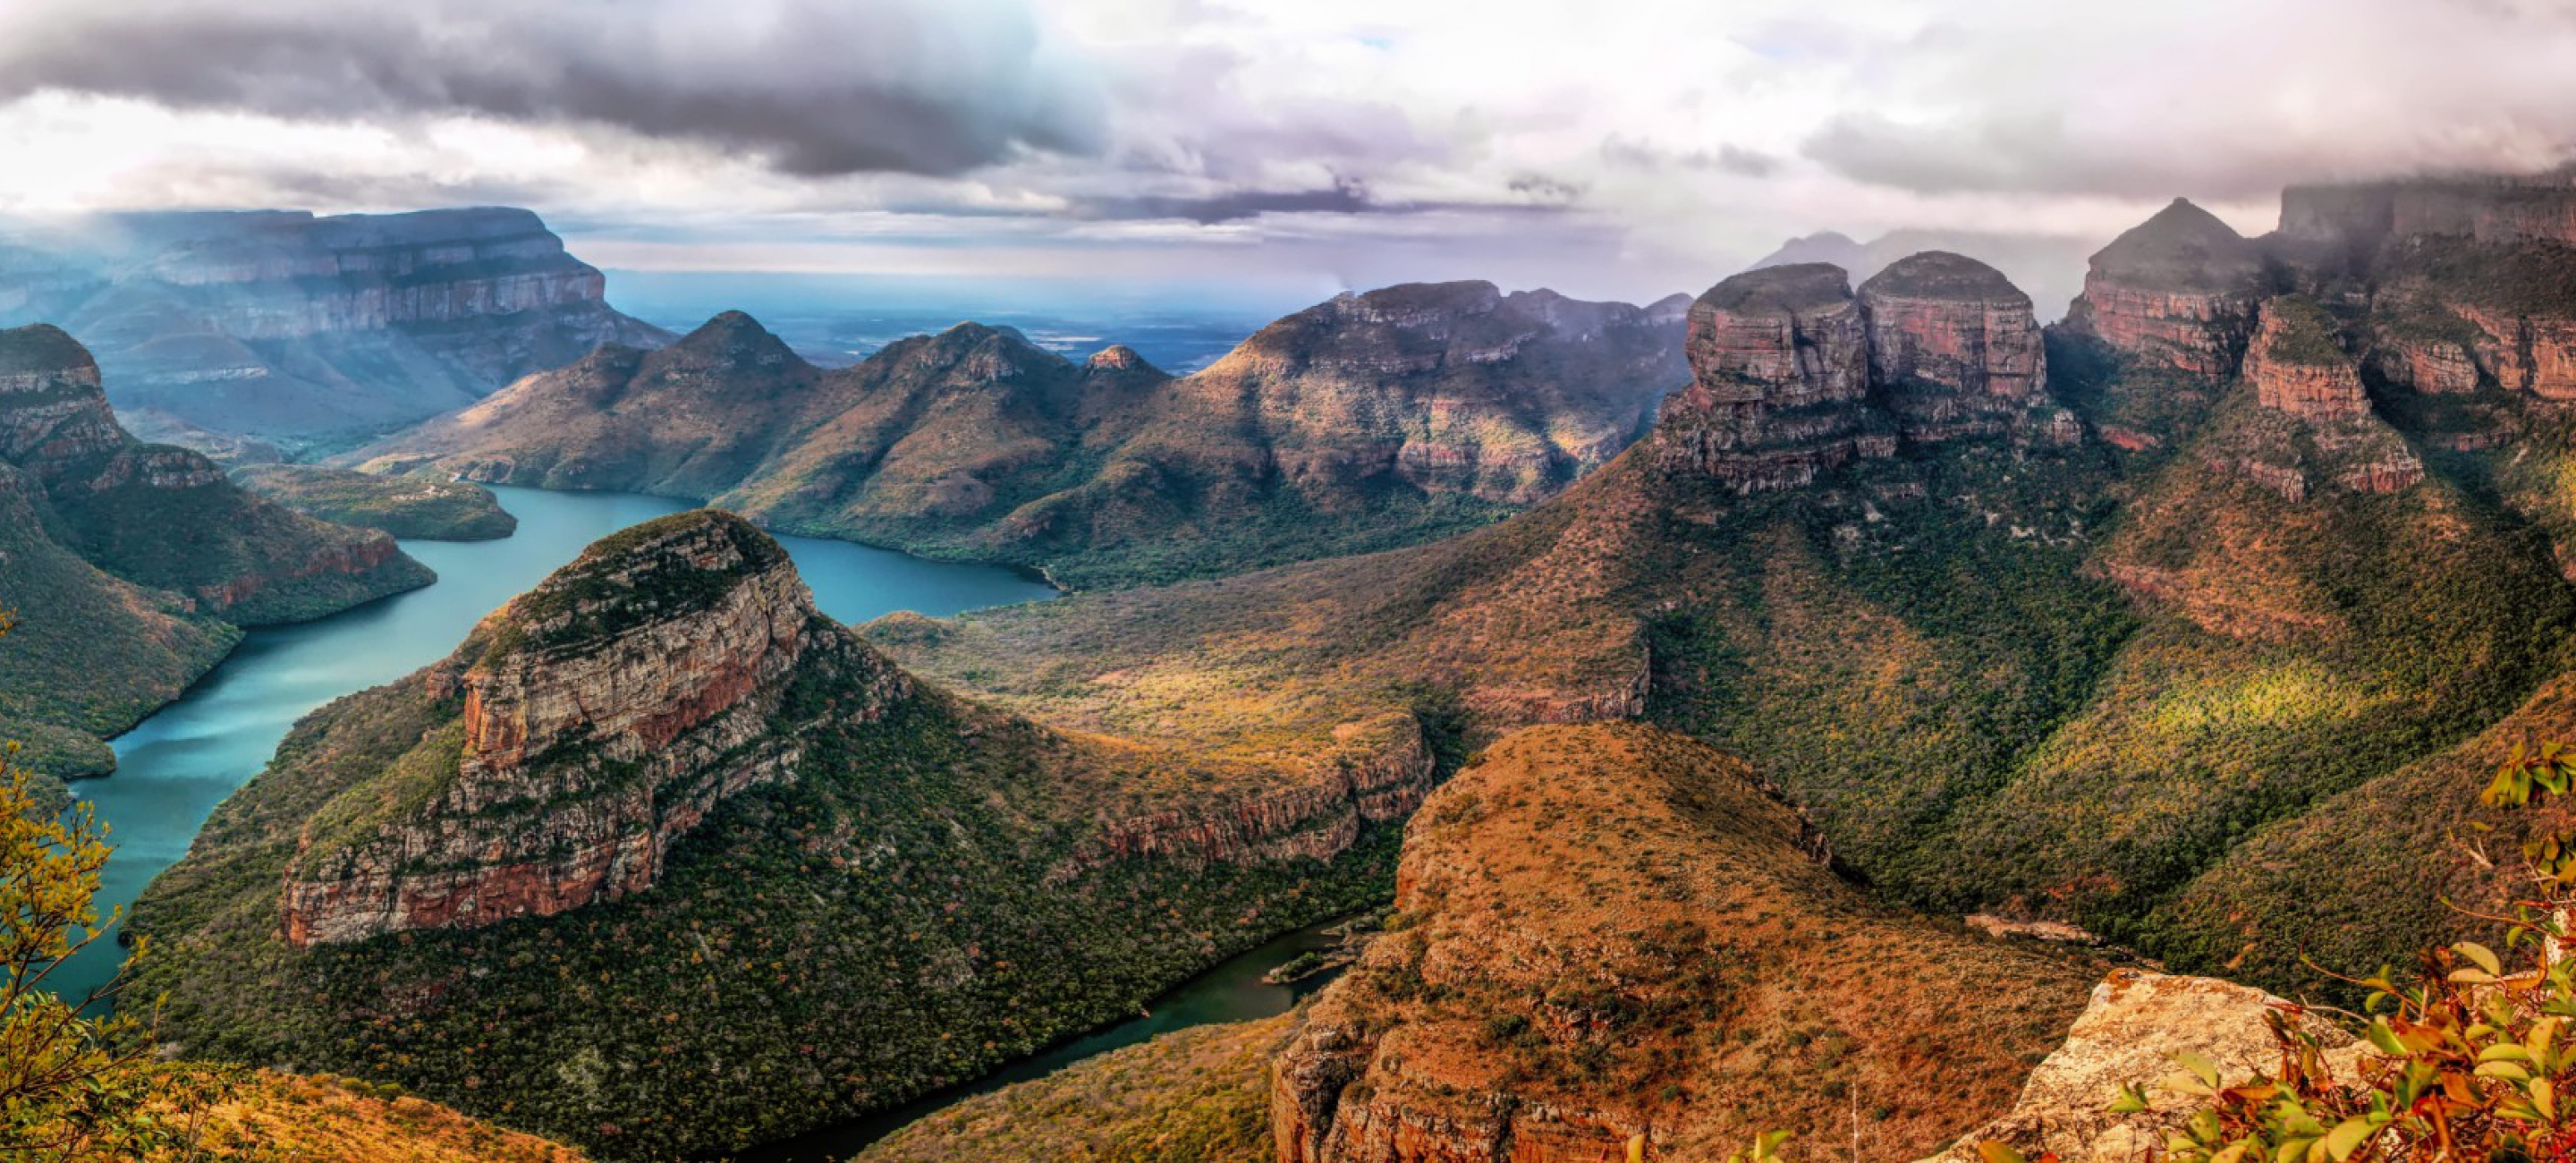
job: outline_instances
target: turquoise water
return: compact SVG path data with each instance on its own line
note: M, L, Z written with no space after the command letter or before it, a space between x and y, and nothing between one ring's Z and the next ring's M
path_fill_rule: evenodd
M120 766L112 776L72 784L110 829L115 852L103 873L99 908L128 905L159 872L180 858L214 806L263 768L295 720L335 698L402 677L449 654L483 616L531 587L601 536L688 507L684 502L641 496L496 488L502 504L521 521L513 538L464 544L406 540L404 548L440 574L437 584L315 622L252 631L223 663L180 699L114 742ZM823 612L845 622L859 622L904 609L937 616L1052 597L1056 591L1034 579L1000 568L928 561L900 553L833 541L781 536ZM104 940L57 973L48 984L75 997L107 979L123 953Z

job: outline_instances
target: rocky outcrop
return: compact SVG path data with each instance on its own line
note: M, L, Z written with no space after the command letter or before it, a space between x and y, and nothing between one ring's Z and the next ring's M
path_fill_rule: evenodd
M462 700L455 727L432 734L405 763L417 763L421 806L386 819L321 819L310 825L283 894L282 931L295 946L348 941L413 929L478 927L521 916L543 916L652 887L670 847L726 798L758 784L794 777L802 753L795 735L775 722L787 685L823 623L782 549L738 518L703 510L653 522L593 547L583 558L487 620L447 670L431 673L432 695ZM899 671L853 648L838 662L845 684L838 712L866 717L909 689Z
M2252 332L2262 288L2261 256L2253 245L2213 215L2181 198L2092 257L2083 294L2070 307L2066 326L2134 359L2214 383L2232 377Z
M2300 296L2282 296L2269 300L2262 309L2261 323L2244 362L2244 377L2253 384L2262 405L2305 420L2338 420L2368 414L2369 399L2351 359L2342 348L2333 319L2312 301Z
M1408 826L1396 883L1400 921L1370 944L1359 964L1310 1003L1273 1063L1269 1120L1278 1163L1594 1163L1643 1135L1650 1159L1717 1159L1762 1126L1836 1125L1847 1090L1915 1096L1927 1110L2004 1110L2020 1065L2009 1058L2031 1005L2072 1015L2084 981L2051 956L1862 909L1803 818L1756 783L1744 765L1699 743L1638 724L1538 727L1506 737L1432 795ZM1875 1124L1891 1149L1921 1151L1944 1138L1932 1121L1909 1111ZM1850 1040L1827 1067L1773 1072L1762 1063L1799 1060L1813 1027ZM1883 982L1890 973L1940 991L1940 1000L1892 1008L1859 975ZM2003 972L2022 974L2008 991L1980 986ZM1826 941L1869 968L1825 954Z
M1742 493L1806 486L1820 473L1865 457L1889 457L1897 450L1894 429L1867 408L1871 353L1865 317L1842 269L1821 263L1767 268L1734 276L1716 285L1692 304L1686 343L1693 380L1666 401L1655 433L1654 458L1660 463L1716 477Z
M2096 989L2061 1046L2037 1065L2009 1114L1959 1135L1955 1145L1924 1163L1978 1163L1981 1142L2001 1141L2036 1159L2044 1152L2074 1163L2116 1163L2155 1154L2165 1130L2178 1124L2198 1100L2155 1085L2175 1071L2175 1057L2190 1052L2207 1058L2230 1084L2278 1072L2281 1055L2266 1018L2284 1016L2323 1043L2330 1072L2350 1079L2362 1050L2350 1035L2283 999L2223 981L2122 969L2112 972ZM2133 1085L2148 1095L2149 1111L2122 1116L2107 1112L2109 1097Z
M1308 783L1214 808L1176 808L1106 822L1099 834L1049 873L1050 882L1061 883L1093 870L1128 860L1167 861L1200 868L1212 864L1252 864L1294 858L1328 861L1350 849L1366 824L1407 819L1431 790L1437 769L1416 721L1406 715L1398 721L1375 725L1378 739L1327 761Z
M1888 406L1898 416L1905 439L1920 441L2002 433L2031 409L2047 403L2045 348L2030 300L1998 270L1965 256L1936 251L1917 254L1891 265L1862 285L1858 297L1867 322L1870 375Z
M39 285L20 312L61 320L97 351L118 406L158 411L222 437L265 436L298 442L408 423L465 404L531 371L570 362L603 342L652 345L669 337L606 306L602 272L573 258L535 215L524 210L480 208L393 215L327 217L287 212L108 215L76 232L44 236L47 261L87 277Z
M1891 264L1854 295L1842 270L1822 263L1764 267L1722 281L1693 304L1687 343L1693 381L1665 401L1650 455L1666 468L1713 476L1743 494L1803 487L1836 467L1895 455L1901 441L1934 442L1962 437L2010 435L2051 446L2081 442L2081 421L2053 405L2046 392L2045 352L2029 299L1993 268L1955 254L1928 252Z

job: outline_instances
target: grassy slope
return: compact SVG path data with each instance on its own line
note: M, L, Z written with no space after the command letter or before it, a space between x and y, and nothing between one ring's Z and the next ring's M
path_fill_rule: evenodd
M371 1163L582 1163L581 1152L460 1115L452 1109L355 1080L260 1071L251 1073L230 1097L195 1117L206 1149L218 1158L356 1161ZM146 1163L164 1163L158 1156Z
M35 483L17 470L0 464L0 607L19 613L18 629L0 642L0 739L21 743L20 764L55 776L94 774L112 768L115 758L100 738L126 729L176 696L224 655L240 635L226 624L187 612L178 599L108 576L53 540Z
M950 1163L968 1159L989 1163L1265 1163L1272 1158L1269 1124L1270 1058L1290 1029L1292 1017L1282 1017L1186 1029L1084 1060L1052 1074L966 1099L906 1126L854 1157L851 1163Z

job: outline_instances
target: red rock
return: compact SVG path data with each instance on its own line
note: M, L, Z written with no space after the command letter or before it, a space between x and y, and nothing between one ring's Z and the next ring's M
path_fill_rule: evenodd
M2256 387L2259 401L2265 406L2308 420L2328 420L2362 416L2369 412L2368 397L2350 358L2342 351L2332 318L2309 299L2284 295L2265 303L2261 324L2244 361L2244 375Z
M1897 413L1907 439L1925 440L2005 431L2024 412L2047 401L2044 345L2030 300L1999 271L1973 259L1938 251L1917 254L1891 265L1860 287L1859 300L1866 317L1871 379Z
M408 929L481 926L524 915L547 915L651 887L669 847L725 799L747 788L795 776L802 750L794 734L773 729L788 677L805 655L819 615L783 551L739 518L701 511L647 526L640 539L592 553L485 621L460 657L481 655L442 680L465 698L455 773L429 804L353 840L300 854L283 891L283 930L294 945L348 941ZM833 713L871 717L911 688L891 664L830 637L853 681ZM712 594L691 580L711 572L724 581Z
M2066 321L2070 330L2096 339L2128 356L2214 382L2232 377L2252 330L2261 280L2260 259L2253 246L2223 222L2185 200L2178 199L2147 222L2125 233L2092 258L2083 293L2071 307Z
M1694 379L1665 402L1651 455L1664 465L1718 477L1743 493L1784 489L1810 483L1818 473L1866 457L1894 455L1895 434L1873 426L1865 398L1869 385L1869 345L1865 318L1840 268L1807 263L1746 272L1721 282L1692 305L1686 343Z

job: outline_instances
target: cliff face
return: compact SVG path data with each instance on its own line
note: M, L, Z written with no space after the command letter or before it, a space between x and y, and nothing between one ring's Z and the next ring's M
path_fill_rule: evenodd
M2021 1021L1988 1021L2010 1007L2072 1014L2083 989L2080 972L2018 948L1950 934L1867 906L1830 871L1822 843L1798 815L1761 791L1742 764L1693 741L1640 726L1539 727L1508 737L1435 793L1409 827L1397 880L1401 923L1372 943L1358 966L1313 1001L1274 1062L1270 1125L1280 1163L1401 1159L1421 1163L1590 1163L1642 1133L1653 1158L1714 1159L1761 1126L1831 1125L1847 1091L1908 1097L1879 1127L1879 1158L1909 1158L1945 1137L1932 1110L2002 1110L2020 1073ZM1911 1006L1862 1014L1874 992L1841 980L1848 972L1938 983L1954 1025L1918 1026ZM1769 1059L1803 1061L1814 1052L1831 1060L1782 1072L1748 1066ZM1829 915L1841 957L1826 955L1814 922ZM1831 1050L1809 1052L1808 1026L1830 1030ZM1903 968L1922 958L1944 966L1917 978Z
M1691 307L1686 350L1694 378L1666 402L1654 438L1657 461L1713 476L1744 493L1811 484L1817 474L1861 458L1893 456L1896 438L1865 406L1871 359L1866 320L1842 270L1821 263L1766 268L1728 278L1700 297Z
M58 328L38 325L0 332L0 456L43 483L59 535L86 558L129 581L183 595L198 608L242 623L309 617L429 581L428 571L400 553L390 536L313 521L242 492L206 457L184 449L139 443L119 425L103 392L101 370L85 349Z
M53 267L80 275L37 283L12 315L57 318L97 351L119 408L156 411L216 434L303 443L389 428L462 405L526 373L571 361L602 342L653 344L667 336L606 306L602 273L567 254L560 240L528 211L495 208L322 218L293 213L109 215L40 241Z
M2268 301L2262 310L2261 322L2244 364L2244 377L2254 385L2260 404L2304 420L2334 420L2362 416L2369 411L2368 397L2354 365L2340 344L2333 321L2312 300L2284 295Z
M2179 199L2093 256L2082 294L2069 309L2066 326L2130 357L2204 381L2223 381L2233 376L2253 329L2261 292L2261 263L2257 249L2223 222L2185 200Z
M1807 486L1822 472L1859 460L1894 456L1901 440L1924 443L1968 436L2019 435L2058 444L2081 441L2081 425L2071 413L2049 407L2044 349L2029 300L1993 268L1958 255L1930 251L1891 264L1853 296L1841 269L1821 264L1767 267L1720 282L1693 305L1687 349L1694 381L1667 400L1652 445L1658 463L1716 477L1741 493Z
M463 655L429 679L432 696L462 698L457 728L435 734L407 761L422 765L424 806L388 820L317 820L284 892L283 930L298 947L422 928L472 928L522 916L543 916L652 887L669 848L722 800L751 786L793 776L801 757L793 732L776 723L788 678L798 667L821 619L781 549L737 518L701 511L649 524L599 547L484 622ZM837 713L864 721L909 690L901 675L864 652L843 650L831 668L843 684Z
M1960 255L1927 251L1892 264L1861 286L1858 297L1868 321L1870 372L1889 408L1897 413L1906 439L1922 441L1972 434L1999 435L2031 408L2047 402L2045 351L2030 299L1994 268Z
M1073 585L1131 585L1417 541L1551 496L1643 434L1663 393L1683 380L1678 302L1643 308L1463 283L1401 286L1337 299L1273 323L1202 373L1174 380L1121 346L1076 365L1005 329L969 324L896 343L850 369L814 370L741 315L721 317L669 350L651 355L613 349L351 454L344 463L379 471L458 473L487 481L643 491L711 499L776 527L1037 566Z

